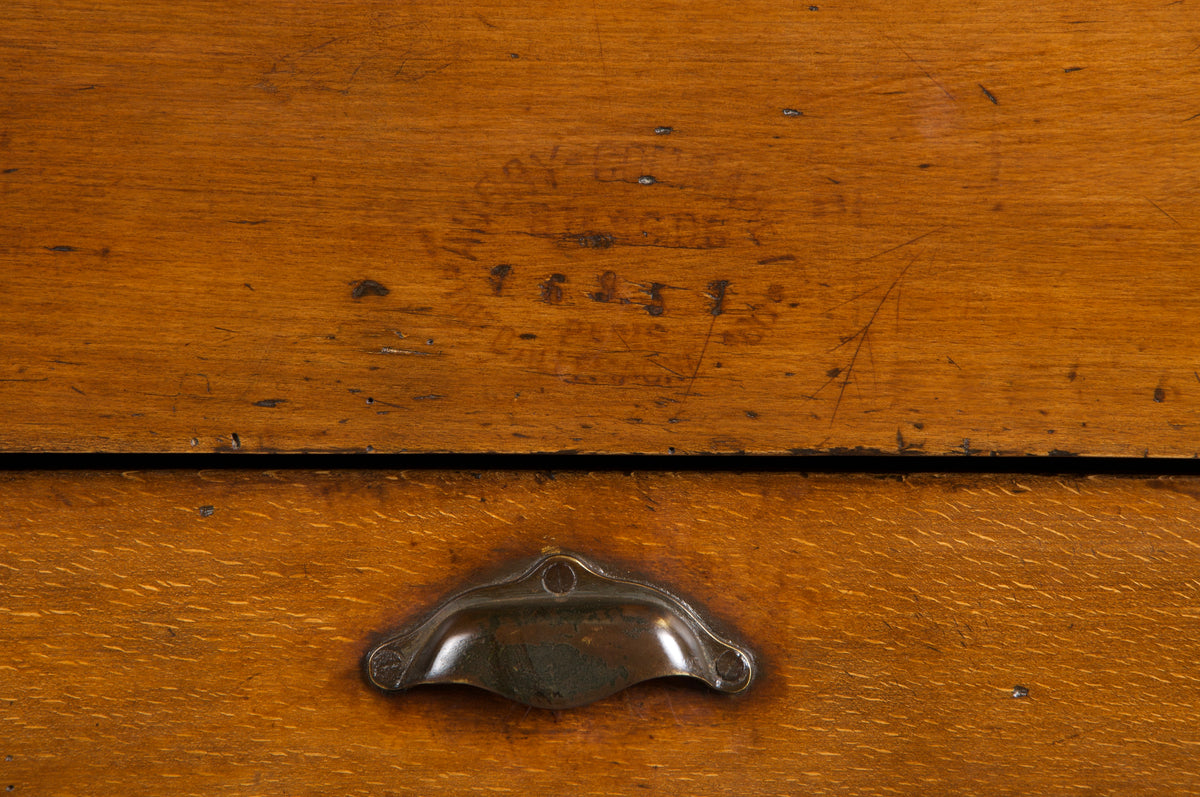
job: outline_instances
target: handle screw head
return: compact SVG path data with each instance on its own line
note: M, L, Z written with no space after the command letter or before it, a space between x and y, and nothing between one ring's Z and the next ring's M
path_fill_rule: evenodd
M740 652L733 650L727 650L718 657L715 663L717 675L724 681L731 685L735 685L745 679L748 672L748 665L744 657Z
M543 572L542 581L543 586L548 592L561 595L570 592L576 585L577 577L573 569L568 563L559 561L552 564Z

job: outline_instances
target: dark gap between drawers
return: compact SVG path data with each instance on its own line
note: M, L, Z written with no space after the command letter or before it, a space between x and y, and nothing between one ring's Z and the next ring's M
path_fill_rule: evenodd
M35 470L110 470L131 471L174 470L330 470L583 471L759 472L912 474L923 473L1155 476L1200 475L1200 459L1024 456L900 456L871 454L808 456L737 455L463 454L344 454L300 453L290 454L218 453L196 454L105 453L71 454L47 453L0 454L0 471Z

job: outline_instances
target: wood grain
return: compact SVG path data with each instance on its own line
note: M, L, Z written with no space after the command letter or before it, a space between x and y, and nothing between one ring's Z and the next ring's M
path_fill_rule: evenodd
M1197 368L1200 135L1200 20L1190 2L967 4L937 0L794 3L645 3L506 0L163 3L159 0L10 0L0 23L0 391L0 450L123 451L887 452L1191 456L1200 453Z
M9 473L0 480L0 782L19 794L476 794L1047 794L1195 794L1200 792L1197 659L1200 654L1200 480L996 476L887 478L785 474L280 473ZM733 699L672 682L649 683L583 709L557 713L527 709L470 688L419 689L391 697L374 692L360 679L359 659L375 633L387 631L478 571L555 546L635 568L686 593L739 630L758 649L765 673L745 697Z

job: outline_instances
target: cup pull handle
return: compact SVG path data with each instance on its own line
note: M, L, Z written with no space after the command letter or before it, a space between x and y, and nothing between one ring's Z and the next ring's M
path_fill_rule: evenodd
M533 707L561 709L586 705L642 681L667 676L686 676L698 679L718 691L731 694L746 690L756 675L751 651L717 635L693 608L659 587L609 575L599 566L577 555L558 553L542 557L515 577L467 589L441 604L416 625L387 637L369 650L364 660L367 678L377 688L392 692L423 684L469 684Z

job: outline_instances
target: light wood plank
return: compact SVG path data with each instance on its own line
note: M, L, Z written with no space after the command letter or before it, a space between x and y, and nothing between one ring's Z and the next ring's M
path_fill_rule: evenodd
M281 473L8 473L0 481L0 783L20 794L477 794L1048 794L1197 794L1198 764L1200 536L1197 479L1139 480L1003 476L886 478L785 474ZM422 689L387 697L365 686L357 666L373 635L413 616L474 572L552 547L571 549L634 568L689 595L739 630L759 652L765 675L742 699L671 683L648 683L583 709L556 713L524 708L471 688Z

